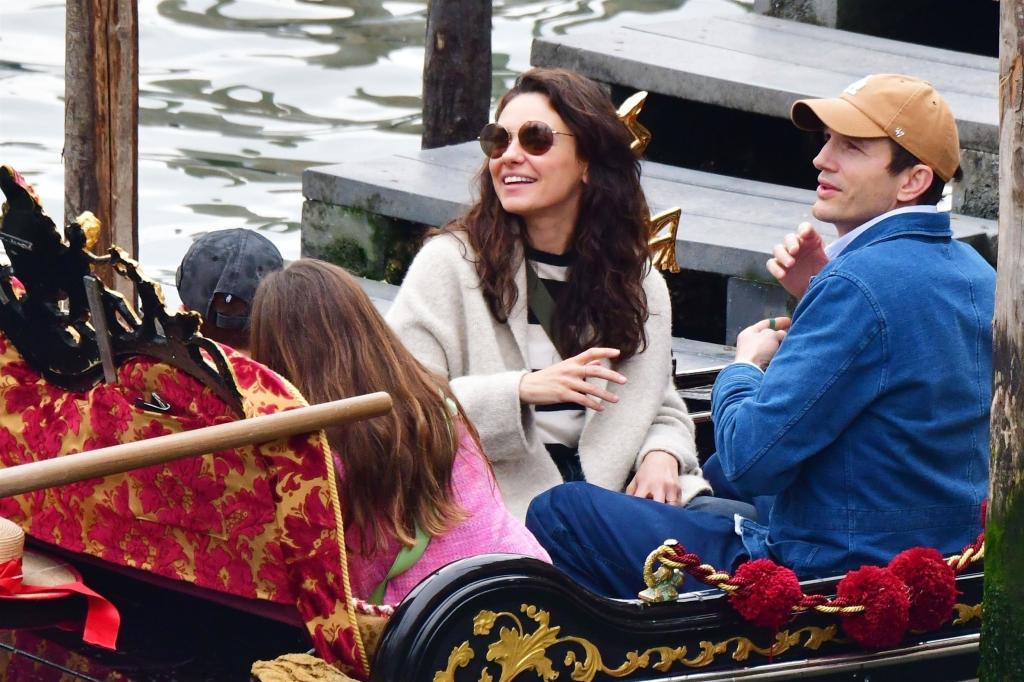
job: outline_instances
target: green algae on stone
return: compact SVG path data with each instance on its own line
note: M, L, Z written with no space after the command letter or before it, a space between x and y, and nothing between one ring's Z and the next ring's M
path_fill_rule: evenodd
M418 250L428 226L418 223L383 216L370 210L336 205L308 199L303 205L302 230L302 256L318 258L340 265L358 276L400 284L409 265Z

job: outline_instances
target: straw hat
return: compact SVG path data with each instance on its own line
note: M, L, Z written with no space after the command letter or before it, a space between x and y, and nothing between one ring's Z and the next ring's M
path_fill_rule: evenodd
M21 527L9 519L0 517L0 577L19 578L17 571L12 575L4 576L3 565L20 558L21 562L20 582L24 587L38 588L55 587L45 592L12 593L0 588L0 599L53 599L73 594L72 590L60 590L60 586L81 581L81 577L76 570L67 564L30 550L24 550L25 534Z

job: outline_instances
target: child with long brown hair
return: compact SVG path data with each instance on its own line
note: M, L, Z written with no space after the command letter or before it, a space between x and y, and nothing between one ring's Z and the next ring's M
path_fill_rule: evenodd
M507 512L474 428L445 379L427 371L403 346L355 279L339 266L305 258L267 276L259 286L252 307L251 330L252 357L290 380L312 405L378 390L390 393L395 406L388 415L327 430L328 439L336 455L347 528L346 537L355 595L396 604L420 579L449 562L488 551L523 554L547 560L547 554L520 522ZM400 563L413 565L396 576Z

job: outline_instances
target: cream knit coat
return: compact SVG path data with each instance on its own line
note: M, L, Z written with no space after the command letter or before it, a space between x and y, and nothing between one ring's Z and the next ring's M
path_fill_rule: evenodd
M478 430L510 512L523 519L531 499L563 481L534 427L532 406L521 404L518 391L521 378L527 371L527 321L525 264L521 258L515 280L520 294L506 324L495 321L481 292L470 246L454 234L443 234L428 241L416 256L386 317L406 347L428 368L449 378L454 391ZM607 389L619 396L619 403L606 403L602 412L587 410L578 449L584 474L588 482L613 490L622 490L630 473L651 450L665 450L680 461L681 505L701 491L711 491L698 466L693 423L671 383L671 312L667 288L661 275L651 268L644 281L650 315L646 327L648 348L613 367L628 378L625 385L611 384Z

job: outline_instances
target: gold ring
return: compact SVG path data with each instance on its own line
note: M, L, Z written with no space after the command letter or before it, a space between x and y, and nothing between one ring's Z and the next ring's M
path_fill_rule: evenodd
M769 329L774 330L776 329L776 318L773 317L768 320L768 323Z

